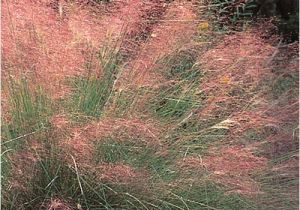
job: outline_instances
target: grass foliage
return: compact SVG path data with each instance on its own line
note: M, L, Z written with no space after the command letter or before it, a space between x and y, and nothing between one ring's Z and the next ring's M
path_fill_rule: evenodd
M290 90L294 90L296 92L298 84L298 75L286 74L288 75L282 75L277 78L274 82L272 86L272 90L273 94L275 97L279 97L284 93L285 93Z
M209 0L208 3L208 12L209 16L212 20L213 21L216 28L224 30L224 29L229 28L239 29L240 28L248 22L251 21L251 16L252 18L257 7L255 0L244 1L226 0Z
M116 117L123 117L129 114L130 112L135 111L141 109L140 104L139 104L144 98L147 93L148 90L145 88L140 88L135 90L127 89L129 90L124 89L124 90L115 91L110 104L109 105L110 111L111 109L110 115Z
M3 187L9 183L11 173L11 164L9 156L20 148L24 148L27 144L26 141L29 140L32 135L38 132L43 131L49 126L49 118L52 112L52 105L50 100L40 87L31 87L29 82L26 78L16 79L11 78L8 82L4 84L4 90L7 91L7 95L9 104L8 115L8 119L2 119L1 132L1 138L2 136L1 145L2 150L1 153L1 178Z
M125 132L120 135L107 135L112 131L108 130L103 139L89 139L90 132L79 134L86 131L71 124L67 129L48 128L50 115L54 113L53 104L40 87L33 88L27 79L8 80L7 90L9 105L8 116L2 124L2 145L1 162L2 166L1 177L4 182L2 194L2 209L43 209L140 210L168 210L263 209L295 209L298 205L297 192L293 191L298 184L298 173L293 170L286 171L274 170L278 165L295 157L298 149L291 145L292 151L277 151L275 156L271 156L267 169L259 174L250 174L261 186L264 193L260 195L246 196L231 192L235 191L215 182L213 173L204 164L200 164L195 168L180 164L188 157L197 157L201 160L211 146L217 147L222 140L226 141L231 134L229 129L234 126L241 126L242 122L234 124L230 117L242 110L222 102L216 104L218 109L206 112L200 117L199 112L207 97L199 88L203 73L197 57L199 53L196 49L179 49L161 58L157 63L155 70L163 76L166 82L157 88L124 89L115 91L115 86L123 66L120 50L123 38L116 40L110 40L97 53L100 69L98 73L94 71L91 64L86 66L87 74L71 79L74 91L66 101L67 107L62 108L60 104L54 104L76 118L83 124L82 117L99 118L105 113L105 117L113 119L120 118L126 127L127 119L136 118L136 113L141 114L140 119L157 120L162 127L159 134L144 138L143 131L151 132L143 123L131 121L127 126L138 126L140 133L132 137ZM253 1L235 4L237 1L217 0L210 0L209 9L220 24L239 23L252 15ZM80 164L73 156L68 154L69 146L65 147L60 141L84 136L91 142L81 142L94 145L93 152ZM280 75L270 88L273 96L279 97L294 89L298 78L291 75ZM122 176L123 171L99 171L102 166L116 166L120 164L127 166L138 175L130 177L130 181L124 181L106 178L103 174L117 173ZM263 142L267 137L253 128L242 133L238 143L244 145ZM18 160L11 161L11 152L22 154L32 153L36 159L28 161L24 166L18 166ZM233 89L229 94L230 97L246 96L246 92ZM29 140L38 139L42 149L32 149ZM42 135L27 136L42 130ZM16 174L22 178L20 183ZM263 152L255 155L264 156ZM19 144L23 147L14 147ZM237 143L230 140L231 144ZM88 131L92 127L87 126ZM268 149L263 148L264 153ZM119 132L123 131L113 128ZM101 0L96 2L106 2Z
M173 79L180 80L194 81L198 79L201 73L199 66L197 63L196 51L192 49L179 49L172 53L162 57L158 62L159 65L160 63L160 70L164 76L168 79L175 80Z
M104 182L100 180L92 174L79 172L74 165L68 165L62 162L55 157L42 159L33 167L34 177L26 186L27 192L18 191L12 192L9 196L4 198L2 205L3 209L46 209L50 207L50 201L54 199L60 201L60 207L67 207L71 209L77 209L79 205L83 209L109 209L113 210L128 209L156 209L163 210L168 209L172 210L179 209L215 209L219 208L224 209L250 209L239 196L227 195L219 188L213 185L204 185L192 186L188 188L185 186L171 191L167 191L162 194L155 194L155 192L148 193L141 191L135 191L128 186L115 183ZM148 194L148 197L144 196Z
M168 119L180 118L193 108L196 108L200 106L200 102L196 100L194 96L196 94L194 90L191 90L189 86L185 88L182 87L178 85L174 86L168 87L162 87L159 91L159 92L155 97L155 98L151 100L150 105L151 108L158 117Z
M4 122L2 131L6 140L16 137L18 135L23 135L37 130L46 126L49 117L51 113L51 105L50 101L40 87L32 90L30 89L29 84L25 78L18 80L11 79L8 85L9 113L10 119L8 122Z
M261 185L261 189L265 193L255 198L255 203L263 209L297 209L299 206L298 194L299 184L299 168L293 164L289 165L288 162L296 158L297 153L298 155L298 150L290 153L279 156L270 161L267 169L257 174L253 174L254 179L258 181ZM274 168L278 168L278 164L286 164L285 170L274 170Z
M50 203L47 203L52 199L59 199L64 205L70 209L78 209L78 205L83 209L143 209L144 203L133 195L129 194L130 190L124 186L111 183L105 183L97 180L94 174L88 173L79 173L75 160L73 165L67 164L58 159L57 156L50 156L41 158L35 166L33 166L33 178L28 183L26 187L27 191L25 192L20 191L12 192L10 194L4 201L2 205L3 209L46 209L50 208Z
M158 149L145 144L145 142L131 141L119 141L111 139L107 139L97 143L97 153L94 158L100 164L104 162L111 164L120 162L134 166L134 170L151 171L149 178L137 179L127 183L122 182L105 180L100 178L96 170L89 170L81 169L75 159L70 155L66 155L67 161L61 158L62 151L58 147L53 144L54 139L45 139L48 145L46 150L40 153L35 153L38 157L36 163L25 166L31 173L31 175L24 184L24 188L13 187L2 195L2 209L49 209L56 201L57 208L74 209L108 209L112 210L129 209L127 210L154 209L163 210L168 209L172 210L179 209L212 209L216 208L229 209L240 209L245 207L245 201L239 197L234 195L225 195L222 188L208 182L198 181L189 183L188 178L184 178L185 182L174 184L170 184L178 178L170 168L172 162L174 163L175 159L171 157L160 156L156 153Z
M257 209L257 207L253 206L249 200L238 195L230 194L226 195L221 187L209 181L204 181L200 183L194 183L187 187L187 186L179 188L173 191L171 195L173 196L171 199L175 205L181 206L181 209L192 209L194 210L199 209L203 209L207 210L212 209L222 209L226 210L239 209Z
M170 179L176 175L176 172L172 170L172 157L159 155L159 149L153 145L148 145L140 140L116 140L110 138L96 142L96 149L97 151L95 157L96 162L101 163L122 163L130 165L134 168L147 170L155 176L159 177L163 177L165 179Z
M150 109L161 119L177 119L182 117L186 114L193 109L199 108L201 104L201 101L199 101L199 92L198 87L200 79L201 73L199 66L196 61L195 52L188 50L179 50L164 57L158 61L158 67L167 80L174 81L166 85L162 86L155 92L155 96L150 100L149 105Z
M78 77L73 81L73 85L75 89L72 100L71 107L76 107L77 110L85 115L95 117L100 117L103 108L111 96L120 65L121 58L119 53L120 49L120 41L113 44L109 43L101 48L98 53L98 58L101 68L101 72L94 73L90 72L84 77Z

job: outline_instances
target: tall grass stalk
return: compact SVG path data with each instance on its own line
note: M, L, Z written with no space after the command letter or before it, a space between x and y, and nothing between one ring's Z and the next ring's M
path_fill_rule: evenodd
M49 117L51 113L51 102L43 91L41 87L34 88L30 88L28 81L24 78L18 80L14 79L9 80L8 88L9 110L10 122L2 122L2 132L3 130L5 140L10 140L10 138L14 138L34 132L46 126Z
M95 75L92 71L88 72L87 76L78 78L75 81L75 87L76 91L74 95L74 99L75 105L79 111L83 113L88 116L99 117L104 106L105 106L111 95L117 78L120 67L121 59L120 53L120 49L122 42L123 36L122 36L116 41L111 38L109 38L107 43L99 50L97 55L101 68L101 72L96 73L101 77Z

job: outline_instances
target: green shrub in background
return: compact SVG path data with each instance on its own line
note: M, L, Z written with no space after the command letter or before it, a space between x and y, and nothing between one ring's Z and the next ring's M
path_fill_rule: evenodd
M244 1L228 0L209 0L207 3L208 7L208 11L212 20L217 28L222 29L228 28L233 29L238 29L240 28L250 21L253 16L254 16L255 10L257 7L255 0Z

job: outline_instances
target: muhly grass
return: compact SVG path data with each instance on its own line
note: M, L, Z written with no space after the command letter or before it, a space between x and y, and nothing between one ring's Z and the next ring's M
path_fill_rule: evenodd
M10 137L14 138L19 135L23 135L28 133L33 132L46 126L49 117L51 113L51 102L41 88L39 87L33 90L29 89L29 84L27 80L23 78L24 79L16 80L10 79L8 86L9 111L10 121L8 122L4 122L3 127L4 138L8 138L8 141Z
M199 99L199 94L200 92L198 88L201 75L201 71L199 66L196 61L198 61L194 50L178 50L161 58L161 59L157 61L158 70L162 73L167 80L173 81L171 84L165 85L154 91L153 97L149 102L149 106L153 113L162 120L179 119L187 114L193 109L196 109L200 107L201 103Z
M95 161L99 163L124 163L129 165L134 168L147 170L155 177L166 179L170 179L175 178L177 173L174 169L174 156L169 154L167 156L160 154L160 147L153 145L148 145L144 142L138 139L132 140L118 140L109 138L94 142L96 145L96 150Z
M192 210L201 209L224 209L228 210L237 209L257 209L251 202L251 201L244 197L236 194L225 194L223 187L216 184L210 181L203 181L199 183L195 182L188 185L181 186L171 192L171 196L170 201L174 204L181 206L181 209L194 209Z
M175 162L186 154L186 144L170 144L171 139L167 137L163 147L149 143L142 139L125 139L109 138L95 141L95 147L94 164L108 163L109 164L124 163L138 170L147 172L149 177L144 180L136 180L138 186L110 181L105 181L97 176L94 171L82 170L74 158L65 154L69 161L61 158L62 151L54 145L55 139L50 139L51 135L46 135L47 139L42 141L48 144L42 154L37 154L39 157L35 163L30 166L31 178L24 184L26 191L15 188L11 188L3 194L2 208L7 209L47 209L53 200L58 200L65 206L71 209L109 209L114 210L125 209L129 210L154 209L164 210L187 209L195 210L202 209L255 209L247 198L234 194L226 194L224 187L214 184L202 175L198 177L193 174L191 176L183 175ZM174 113L163 117L181 117L194 109L194 103L190 100L183 106L169 105L171 109L165 113ZM179 123L177 128L186 129L186 133L181 131L181 138L185 139L188 133L195 134L198 139L194 143L200 145L206 144L197 133L199 129L196 125L190 126ZM29 107L39 107L41 97L33 97L29 92L26 96L31 102ZM47 122L46 118L41 117L36 122L38 126L40 122ZM190 117L183 122L190 122ZM40 116L39 114L23 116ZM8 177L10 181L14 177ZM174 132L179 132L175 128Z
M73 103L72 107L76 107L78 111L83 113L85 114L83 115L99 117L102 112L102 110L106 103L111 93L113 85L113 81L114 81L111 77L107 80L94 78L83 78L82 77L74 79L74 84L76 91L73 95Z
M139 87L141 88L133 89L120 89L117 91L115 91L110 103L108 104L109 114L110 116L115 117L125 117L135 112L144 111L148 109L145 109L145 102L147 101L148 97L151 93L151 88L145 87Z
M50 99L46 95L44 91L40 87L34 88L30 88L30 83L27 79L23 78L19 80L15 79L10 79L7 85L8 96L9 106L8 113L9 119L2 121L1 129L2 137L1 145L4 152L2 154L2 158L4 157L4 153L14 149L16 147L23 145L22 141L31 135L44 130L49 126L49 118L52 112L52 104Z
M19 79L14 79L10 78L7 83L5 83L4 90L7 91L9 106L8 113L9 119L2 120L1 131L1 149L2 147L1 156L1 175L2 185L4 189L11 180L11 163L8 155L15 153L18 150L27 146L27 142L34 136L38 139L38 133L42 133L49 127L49 118L52 112L52 104L50 100L42 89L41 87L30 87L30 81L25 78ZM2 196L6 196L4 192Z
M174 177L170 179L165 179L171 172L167 170L175 159L169 159L168 161L157 155L153 149L139 143L133 145L133 142L120 142L108 139L99 144L95 158L99 163L104 162L112 164L119 162L123 162L131 165L137 170L149 171L151 176L155 176L160 173L160 177L156 178L143 179L134 181L134 185L130 182L126 183L101 179L94 170L84 170L71 155L66 155L67 163L65 158L61 159L61 150L52 143L55 140L47 139L48 145L47 149L41 153L35 153L38 157L36 162L26 167L30 167L31 175L27 182L23 184L27 190L24 190L14 187L7 191L2 196L2 209L47 209L49 202L55 200L60 201L59 205L63 205L71 209L107 209L116 210L123 209L131 210L150 209L169 210L182 209L249 209L247 201L239 196L233 195L226 195L220 186L214 185L210 182L205 182L198 180L192 180L187 177L181 177L186 181L177 183L178 174Z
M143 209L154 210L171 210L248 209L295 209L298 203L292 190L298 183L297 179L293 176L283 173L274 172L270 169L260 174L253 175L262 186L264 194L256 195L252 197L234 193L228 193L228 189L223 185L214 183L210 178L211 172L200 173L192 170L182 172L177 162L188 156L195 155L200 156L205 155L211 145L216 146L229 132L228 113L213 114L205 119L200 119L196 114L205 99L198 87L202 73L193 50L177 50L159 61L160 70L162 74L170 83L150 92L151 98L146 103L146 110L161 122L170 125L168 130L164 131L159 145L150 143L141 138L127 138L109 137L101 139L90 139L94 144L93 160L89 163L88 170L80 165L72 156L67 154L55 145L57 141L50 130L45 130L47 140L38 136L46 144L42 154L35 153L38 157L36 162L30 166L30 177L24 185L26 190L10 185L5 185L5 191L2 196L2 209L55 209L50 203L56 201L60 201L56 208L74 209L139 210ZM102 47L98 53L98 57L102 71L95 73L90 71L84 76L77 77L72 80L74 91L70 99L66 99L70 114L87 117L100 118L106 108L112 107L109 117L123 117L136 108L136 101L146 96L144 90L126 90L114 91L114 86L121 68L121 59L119 55L120 44L116 44ZM1 155L2 159L2 177L11 184L15 178L10 176L8 159L4 158L13 148L9 142L25 138L28 133L33 133L46 127L51 110L50 102L41 89L31 90L26 80L11 82L9 87L10 111L11 121L6 123L2 127L4 149ZM129 183L122 183L102 179L97 172L97 166L102 163L111 165L120 163L131 167L136 171L142 172L147 175L140 180L135 180L135 184ZM273 85L274 95L280 95L295 85L296 81L294 77L280 77ZM245 141L255 141L260 138L256 133L245 133Z
M58 159L57 154L53 156L42 157L32 169L33 174L32 179L26 184L26 192L20 191L12 191L4 200L1 206L7 209L43 209L43 204L48 200L56 198L62 201L71 209L75 209L79 206L84 209L138 209L143 206L142 202L138 200L135 196L129 194L129 190L126 191L126 187L112 183L105 183L98 179L91 173L79 173L75 160L73 161L74 165L70 165Z
M215 184L209 179L210 172L200 174L196 172L182 173L176 162L187 155L204 155L211 144L216 145L227 133L226 115L200 121L195 114L201 103L197 87L199 77L193 77L192 81L176 71L171 76L179 82L154 92L154 97L150 99L149 109L162 121L176 123L171 129L167 131L161 145L154 145L142 139L130 139L107 138L94 141L94 159L90 166L103 163L108 164L116 164L120 163L128 165L136 170L146 172L148 177L143 180L136 180L137 186L127 183L121 183L101 179L94 171L83 170L73 157L66 155L69 161L61 158L62 151L54 145L55 140L51 139L44 140L49 144L46 148L46 152L39 155L37 162L31 166L32 175L25 185L26 191L15 188L10 189L3 194L2 209L48 209L52 200L58 200L66 207L70 209L93 209L130 210L134 209L165 210L232 209L264 209L265 204L260 202L277 201L287 209L293 209L296 205L295 199L288 196L280 189L285 186L293 186L297 183L293 178L278 174L261 174L256 177L262 185L266 193L262 195L260 199L247 197L233 193L226 193L226 186ZM34 131L47 123L50 107L42 91L30 91L27 82L21 82L21 87L12 89L12 120L16 122L14 130L5 128L4 132L7 139L15 138L20 134L24 134L28 131ZM104 107L111 96L117 67L113 66L100 78L90 76L86 78L78 78L74 80L75 91L72 102L76 110L87 116L100 116ZM144 94L125 90L119 93L114 93L112 102L120 112L115 112L116 116L123 116L129 107L133 106L135 100ZM279 190L282 199L274 199L274 194L278 195ZM9 152L8 146L1 155L5 156ZM9 174L1 174L7 176L10 181L14 179ZM267 205L276 207L277 203ZM183 65L193 69L192 65ZM179 71L186 71L179 67ZM8 134L15 136L8 138ZM2 159L2 164L7 160Z
M157 62L158 65L162 74L168 79L184 80L193 81L197 80L201 74L200 67L198 63L197 62L197 54L195 50L191 49L180 49L164 56L160 59Z
M113 43L111 40L98 51L97 55L101 68L101 72L93 72L89 70L85 76L81 76L76 78L71 82L75 90L69 103L69 105L74 113L78 112L88 116L95 117L99 117L102 113L104 107L109 100L113 93L113 90L117 76L121 67L120 46L121 46L122 38L121 38Z
M294 90L296 93L296 91L298 88L298 83L299 75L291 74L286 74L279 76L274 82L272 85L272 92L275 98L276 96L276 98L280 97L280 95L290 90ZM297 92L298 94L298 91Z
M175 151L171 150L175 148L170 146L169 151L159 152L159 148L156 148L152 145L147 145L142 141L137 139L133 140L119 140L108 138L95 142L97 150L95 154L95 161L99 163L108 163L112 164L117 163L123 163L128 164L134 168L137 169L149 172L151 182L151 186L149 183L149 189L153 188L156 192L152 192L152 201L156 208L148 208L151 209L234 209L256 209L248 198L235 194L225 194L224 187L214 184L203 174L197 176L193 173L188 176L180 170L176 164L177 159L184 156L178 152L181 150L177 147Z
M255 180L260 183L263 193L260 195L254 197L254 202L262 209L297 209L299 206L298 196L299 192L299 168L291 164L290 166L288 163L289 161L294 159L298 155L298 151L294 151L292 152L275 158L271 161L269 161L267 169L264 170L259 173L256 173L252 175ZM280 170L280 163L285 163L287 164L284 170Z
M135 102L138 93L134 93L133 91L124 90L120 90L115 93L113 97L112 102L111 104L112 108L111 114L117 117L120 117L126 115L127 111L131 109Z
M182 157L188 155L205 155L208 151L208 147L215 145L222 144L224 138L229 134L230 134L229 130L231 121L227 120L226 116L212 116L206 119L200 119L195 110L192 110L188 112L182 120L182 117L178 123L178 121L165 133L164 140L169 146L173 150L177 151Z
M170 86L172 87L168 87L162 88L160 89L158 94L154 96L154 97L150 102L150 107L157 116L163 119L170 119L179 118L183 116L189 111L193 108L196 108L200 106L200 102L193 97L196 93L189 89L189 86L185 89L179 86Z

